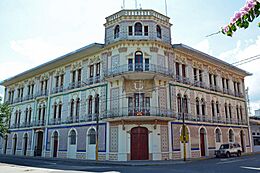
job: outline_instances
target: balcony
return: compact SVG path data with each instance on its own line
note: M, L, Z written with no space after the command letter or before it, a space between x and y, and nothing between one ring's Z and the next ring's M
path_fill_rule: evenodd
M12 129L21 128L32 127L33 124L29 122L25 122L23 123L13 124L9 127Z
M36 93L36 97L47 97L48 95L48 90L41 90Z
M49 125L58 125L62 124L61 118L54 118L49 121Z
M165 67L153 64L141 64L137 63L139 64L127 64L119 66L114 67L110 69L105 73L105 77L110 78L108 77L113 77L123 75L128 78L130 79L134 79L139 78L141 77L137 74L142 74L142 79L152 79L154 76L155 75L159 74L165 76L172 77L174 72L166 67Z
M35 120L37 121L33 121L32 126L44 126L45 124L45 120Z
M62 86L57 87L53 88L51 93L54 94L61 92L65 91L64 90L64 87Z

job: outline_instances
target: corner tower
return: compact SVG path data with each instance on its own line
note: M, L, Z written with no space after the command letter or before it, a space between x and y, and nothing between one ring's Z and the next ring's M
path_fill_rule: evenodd
M170 18L157 12L153 10L133 9L135 10L122 10L112 15L111 15L106 18L106 23L104 24L105 28L105 45L121 40L156 40L161 41L165 43L171 44L171 23L169 22Z

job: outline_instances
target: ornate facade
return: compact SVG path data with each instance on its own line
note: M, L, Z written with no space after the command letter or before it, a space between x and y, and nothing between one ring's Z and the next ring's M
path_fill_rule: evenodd
M168 17L152 10L122 10L106 18L105 29L105 44L92 44L65 55L15 76L2 82L1 85L5 86L5 101L11 104L13 109L10 124L10 133L1 140L1 152L5 154L86 159L95 159L96 129L98 120L98 154L100 160L154 160L179 159L183 157L183 145L180 141L180 135L183 116L188 130L189 141L185 144L187 148L186 157L191 158L213 156L215 150L221 143L236 142L240 143L244 152L251 152L251 147L245 98L244 78L250 74L216 58L182 44L171 44L171 24Z

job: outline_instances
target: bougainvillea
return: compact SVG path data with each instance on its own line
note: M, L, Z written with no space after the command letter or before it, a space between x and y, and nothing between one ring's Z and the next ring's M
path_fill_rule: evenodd
M233 34L237 29L238 28L244 28L244 29L248 28L250 22L251 22L260 15L260 0L247 0L245 5L237 12L236 11L233 17L231 17L230 23L226 26L222 28L221 29L222 33L228 36L232 36ZM260 21L258 24L258 27L260 27Z

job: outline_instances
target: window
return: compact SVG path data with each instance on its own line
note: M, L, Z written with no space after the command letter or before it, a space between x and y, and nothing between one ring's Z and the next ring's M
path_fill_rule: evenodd
M90 75L89 76L90 78L94 76L94 65L90 65L90 74L89 72Z
M25 120L24 120L26 124L28 120L28 108L26 108L25 113Z
M78 82L82 81L81 80L81 71L83 70L79 69L78 70Z
M181 103L182 105L181 100L181 95L179 93L177 96L177 102L178 112L181 113L182 111L182 106Z
M237 116L237 120L239 123L240 119L239 112L239 108L237 104L236 108Z
M204 99L202 97L201 101L202 113L202 115L205 115L206 109L205 111L206 108Z
M32 108L29 108L29 113L28 122L30 125L31 121L32 111Z
M229 105L229 112L230 120L232 120L232 107L230 103Z
M221 134L220 129L216 129L216 140L217 144L219 142L221 142Z
M260 137L253 137L254 145L255 146L260 146Z
M63 74L59 77L61 78L60 82L60 86L63 86L64 80L64 74Z
M193 69L194 81L197 81L198 80L197 73L197 69L195 68Z
M212 116L215 117L215 104L213 100L211 103L212 112Z
M241 105L240 107L240 116L241 122L243 119L243 110Z
M145 59L145 71L149 71L149 59L147 59L149 58Z
M79 115L80 107L80 98L77 98L76 105L76 117L80 116Z
M62 103L60 101L58 109L58 118L61 119L62 109Z
M114 39L119 38L119 35L120 29L119 25L117 25L114 30Z
M69 138L70 136L70 145L76 145L76 134L75 130L72 130L70 133Z
M176 69L176 76L180 76L179 63L177 62L175 63Z
M96 76L100 76L100 63L97 63L96 66Z
M133 35L133 27L132 26L128 26L128 35L131 36Z
M29 96L30 95L31 85L28 85L27 88L27 95ZM10 92L9 91L9 93L10 93Z
M209 74L209 82L211 86L212 84L212 74Z
M46 106L44 104L43 106L43 111L42 109L43 113L42 118L42 122L44 122L46 110Z
M184 64L182 64L182 77L185 78L186 76L186 65Z
M203 71L201 70L199 70L199 81L202 82L203 80L202 75Z
M76 77L76 71L73 71L72 74L72 81L70 82L75 83Z
M213 75L213 77L214 85L217 86L217 75Z
M93 99L92 96L89 96L88 105L88 114L92 114L92 103Z
M227 103L225 103L225 114L227 120L228 118L228 110Z
M54 103L54 117L53 115L54 119L56 119L57 109L57 105L58 104Z
M74 99L72 99L70 105L70 116L73 117L74 113Z
M38 109L38 120L42 119L41 118L41 104Z
M219 102L217 100L216 105L216 110L218 116L220 112L219 111Z
M95 98L95 114L99 114L99 95L97 94Z
M161 28L158 24L156 27L157 36L158 38L162 38L161 29Z
M34 84L32 84L31 87L31 95L35 94L34 93Z
M143 53L139 51L138 50L135 54L135 71L143 71Z
M138 22L139 23L136 23L134 27L135 27L135 35L140 36L142 35L142 24Z
M88 134L89 140L88 141L90 145L96 144L96 131L94 129L90 129Z
M226 79L226 88L228 91L229 87L229 81L230 80Z
M56 76L55 79L56 79L56 83L55 86L58 87L59 85L59 76Z
M200 115L200 109L199 111L200 107L199 102L199 98L196 98L196 111L197 115Z
M147 36L148 36L148 31L149 33L148 29L148 26L144 26L144 35Z
M229 142L234 142L234 133L230 128L229 133Z
M184 95L183 102L184 106L183 104L184 109L184 113L188 113L189 112L188 109L188 99L186 95Z
M128 59L128 71L133 71L133 59Z
M222 86L224 90L225 88L225 78L222 78Z
M132 114L133 112L133 97L128 97L128 115L130 116L134 115Z

